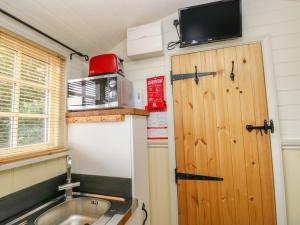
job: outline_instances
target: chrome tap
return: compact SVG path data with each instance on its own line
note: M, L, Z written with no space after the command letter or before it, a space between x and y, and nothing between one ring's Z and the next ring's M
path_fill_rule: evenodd
M72 177L71 179L71 174L72 160L72 156L69 156L69 154L66 158L67 172L67 183L71 183Z
M71 173L72 161L72 157L68 155L66 158L67 171L67 175L66 184L60 185L58 188L59 191L64 190L65 190L66 199L71 199L72 197L73 192L73 188L76 187L80 186L80 182L76 182L72 183Z

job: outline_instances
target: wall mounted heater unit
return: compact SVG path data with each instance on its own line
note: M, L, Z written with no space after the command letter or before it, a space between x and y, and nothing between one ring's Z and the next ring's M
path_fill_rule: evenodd
M162 30L162 26L161 21L157 21L159 22L156 22L140 26L129 28L127 31L127 55L132 59L138 59L157 56L163 55L163 47Z

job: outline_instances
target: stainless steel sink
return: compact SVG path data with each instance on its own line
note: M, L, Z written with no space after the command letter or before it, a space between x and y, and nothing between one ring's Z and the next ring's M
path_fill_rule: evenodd
M35 225L92 225L97 221L110 209L111 205L110 201L105 200L97 198L87 197L79 197L81 198L76 198L68 200L48 210L38 217L35 221Z
M135 199L125 199L121 197L109 196L88 193L76 192L72 192L71 200L64 195L62 195L57 197L34 208L19 216L8 219L5 225L18 225L22 224L33 225L115 225L120 222L129 210L133 213L138 208L138 201Z

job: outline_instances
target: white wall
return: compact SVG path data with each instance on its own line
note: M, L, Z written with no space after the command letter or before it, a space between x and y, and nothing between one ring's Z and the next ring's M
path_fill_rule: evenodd
M168 148L163 146L149 146L148 150L149 160L150 191L151 215L150 213L151 221L151 225L171 225L171 210L170 203L171 205L170 196L170 184L169 179L170 175L169 168L169 157Z
M61 157L63 158L54 159L17 168L5 170L6 171L0 171L0 181L1 185L0 192L0 198L33 185L63 174L66 172L65 157Z
M70 70L66 76L68 80L71 79L75 79L83 77L87 77L88 75L88 62L86 62L81 58L74 56L71 62L70 60L69 66Z
M162 74L168 77L170 68L170 55L192 51L198 51L220 47L227 45L238 44L258 40L268 36L271 41L272 49L272 60L274 64L275 75L277 90L279 119L282 143L288 146L300 145L300 132L297 130L300 125L300 62L300 1L278 0L243 0L243 38L236 40L209 44L182 49L178 48L172 51L165 50L165 56L133 61L126 57L126 39L113 48L111 51L116 53L121 57L125 59L125 68L126 76L134 82L134 92L136 97L138 93L144 97L144 103L146 100L146 85L145 78ZM173 133L169 132L169 161L164 161L150 162L150 171L154 171L151 166L156 166L167 169L162 164L170 163L170 181L171 191L169 191L171 196L171 225L177 224L177 216L176 189L174 188L173 171L175 164ZM298 225L300 220L300 215L294 207L296 201L292 201L294 195L300 196L300 194L293 191L290 185L296 185L297 189L300 190L300 183L292 182L290 173L292 172L291 166L287 167L291 157L287 155L295 153L290 151L286 151L284 159L288 201L288 209L289 225ZM163 33L165 49L168 42L178 40L175 28L172 26L172 21L177 18L177 12L171 15L162 19L163 25ZM171 87L167 78L167 95L168 103L172 102ZM156 221L155 225L161 224L167 219L162 216ZM152 200L151 204L155 205L155 198L158 202L163 196L158 195ZM158 175L159 173L152 172L150 179ZM168 115L172 118L172 109L169 108ZM173 121L169 121L169 127L173 129ZM293 167L299 171L300 167ZM168 208L164 215L168 215ZM152 187L151 192L156 192ZM152 154L150 149L148 154Z
M300 124L300 85L299 87L300 78L300 2L285 0L243 0L243 38L235 41L227 41L228 44L239 43L243 41L259 39L264 36L270 36L272 43L272 49L276 80L279 104L278 108L279 112L282 138L283 142L288 142L292 140L300 140L300 132L297 131ZM165 50L165 57L159 57L143 60L131 61L126 56L126 40L124 40L110 51L117 53L126 60L125 63L126 76L136 84L135 88L145 91L145 78L156 75L163 74L168 75L169 68L166 68L168 59L167 58L172 54L189 51L203 50L207 48L213 48L225 45L227 42L214 43L201 46L187 48L170 51ZM177 17L177 12L163 19L164 44L178 39L175 29L172 25L172 21Z
M68 125L68 145L71 151L73 158L73 167L72 171L75 173L92 175L105 176L128 178L132 178L131 157L131 138L132 132L131 128L132 118L131 116L126 116L125 121L117 122L91 123L84 123L80 124L76 123Z
M66 60L66 77L70 79L77 78L82 76L86 76L87 73L88 63L83 60L83 59L73 55L73 59L71 61L69 58L70 51L61 46L45 37L30 29L10 18L2 14L0 14L0 27L2 27L11 31L17 34L45 47L62 55L65 56Z
M297 174L299 174L300 168L300 147L298 148L293 149L295 150L284 150L283 154L284 162L284 171L285 175L286 191L287 213L288 221L288 225L296 225L300 224L300 206L299 208L300 200L300 196L299 192L300 188L300 180Z

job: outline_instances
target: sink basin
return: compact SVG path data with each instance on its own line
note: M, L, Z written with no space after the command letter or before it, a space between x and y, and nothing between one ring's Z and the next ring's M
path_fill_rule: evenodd
M79 197L81 198L76 198L68 200L48 210L38 217L35 222L35 225L92 225L97 221L110 209L111 205L109 201L97 198L87 197Z

